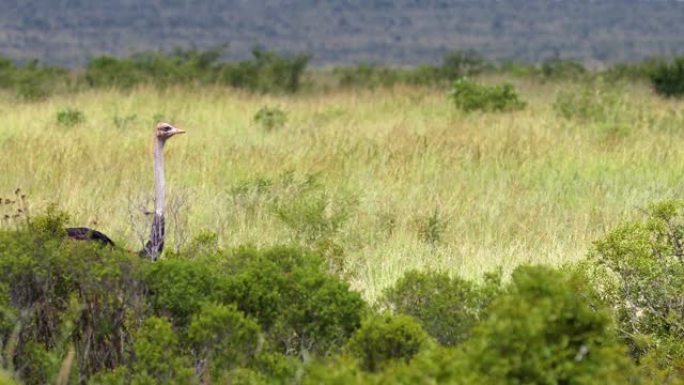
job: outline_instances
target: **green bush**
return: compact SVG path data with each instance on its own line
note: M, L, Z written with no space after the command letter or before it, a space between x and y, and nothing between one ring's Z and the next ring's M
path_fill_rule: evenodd
M610 81L620 81L618 80L634 81L649 80L650 76L661 66L665 63L662 58L653 57L640 62L632 63L617 63L609 67L604 71L601 74L604 78Z
M454 82L449 95L457 108L467 112L477 110L498 112L519 110L525 107L526 103L519 98L512 85L507 84L492 86L488 86L480 84L466 78L462 78Z
M474 76L494 67L475 51L453 51L446 54L443 58L441 65L420 65L414 68L395 68L372 64L361 64L350 67L338 67L333 70L333 75L337 78L339 87L363 87L373 89L380 87L390 87L400 84L407 84L419 86L442 86L466 76Z
M338 67L333 70L333 75L337 76L339 86L344 87L364 87L373 89L379 87L391 87L398 83L402 80L402 73L400 70L371 64L360 64L353 67Z
M284 246L260 250L248 247L223 252L214 244L214 235L201 236L196 247L152 263L124 250L66 239L63 227L69 216L52 206L43 215L28 218L0 232L0 366L26 384L58 383L60 369L71 366L70 351L76 352L68 383L109 384L277 383L404 384L681 384L684 368L682 325L684 274L684 202L667 202L650 207L645 218L619 227L597 243L590 259L578 269L526 266L518 268L503 288L500 274L489 275L479 284L437 273L409 272L384 294L378 304L397 313L368 316L367 305L347 283L328 273L325 258L305 249ZM236 195L252 188L267 192L275 180L263 179L236 188ZM632 349L636 363L631 361L625 341ZM445 346L435 345L429 333ZM311 185L308 180L291 186Z
M183 355L180 351L179 341L175 334L169 321L163 318L149 317L137 334L134 346L134 354L136 358L132 369L132 385L140 385L173 384L184 385L196 383L189 358Z
M473 328L481 318L484 308L489 304L499 291L500 279L500 274L488 274L485 284L481 285L455 277L449 277L447 273L409 271L392 287L386 289L380 303L397 313L406 314L414 317L420 322L424 329L442 345L451 346L460 343L469 337Z
M18 375L29 384L51 382L51 378L37 378L36 365L43 365L48 362L41 357L36 363L36 355L28 352L44 352L53 356L57 367L69 345L75 349L78 372L84 379L96 372L114 368L127 361L126 353L131 343L131 320L142 316L141 298L142 294L137 274L139 259L123 251L65 239L63 225L68 216L52 207L45 215L31 218L26 226L14 231L0 231L0 282L5 282L8 303L18 315L16 319L17 332L13 362Z
M257 111L253 118L254 123L258 124L260 126L266 131L270 131L283 128L285 126L287 119L286 113L281 109L277 107L270 107L264 106Z
M148 291L147 300L156 315L167 317L173 322L175 327L184 328L188 326L193 316L207 303L215 299L221 278L220 274L213 265L211 261L200 262L196 260L174 258L163 260L151 265L146 269L144 279Z
M71 82L68 70L61 68L39 65L38 60L33 60L29 61L23 65L16 64L10 59L0 56L0 88L14 90L19 99L29 101L42 99L61 89L68 89Z
M220 60L224 53L226 46L206 50L188 49L189 50L177 49L169 53L163 52L150 52L137 54L127 58L117 58L106 56L94 58L88 64L83 78L86 84L92 87L112 87L128 89L141 84L150 84L162 87L177 84L223 84L258 92L285 92L290 93L298 91L302 84L302 78L310 57L307 55L287 56L260 49L253 49L253 59L234 63L227 63Z
M303 75L310 59L309 55L302 54L293 56L280 55L276 53L259 48L252 50L253 59L236 63L228 63L221 66L217 72L217 82L229 85L238 88L243 88L258 92L292 93L296 92L301 88Z
M447 384L452 385L473 385L508 384L504 382L487 382L478 377L466 366L468 362L466 354L462 350L453 348L438 347L424 350L415 355L409 363L394 365L379 373L374 383L382 384L415 385Z
M661 95L667 97L680 97L684 96L684 57L679 57L670 62L661 63L651 72L650 77L651 82L656 92Z
M278 352L290 355L323 354L333 351L342 346L359 327L367 306L359 294L350 290L348 284L325 272L325 262L321 257L297 248L277 247L262 251L246 248L239 249L225 261L226 272L231 277L222 288L221 300L225 303L235 303L241 311L257 320L263 329L267 339Z
M581 274L574 272L566 272L540 266L524 266L516 269L505 293L497 298L489 307L487 317L476 327L471 339L464 344L463 348L468 360L468 369L485 383L510 384L520 383L539 384L626 384L633 374L633 365L625 353L625 349L618 341L609 309L602 304L588 280Z
M92 87L115 87L127 89L143 82L143 75L136 69L134 64L131 60L114 58L115 57L104 56L91 59L88 63L84 77L88 85Z
M67 108L61 110L57 112L56 119L58 124L65 127L72 127L82 123L85 121L85 115L80 111L76 109L71 108Z
M419 322L412 317L404 315L383 315L370 318L363 322L362 326L350 340L347 348L350 353L359 360L360 367L367 371L376 372L395 360L401 360L407 362L422 349L429 345L430 337L422 328Z
M360 369L355 361L345 356L337 356L328 360L322 361L316 361L306 367L305 372L301 381L301 385L318 385L322 384L331 385L370 385L379 383L374 373L369 373ZM392 382L387 382L387 384L392 384Z
M608 233L604 239L597 241L590 258L600 268L597 280L602 283L603 293L616 309L622 337L629 343L636 358L652 349L665 355L684 361L684 300L684 203L680 201L666 201L650 206L646 212L645 218L621 225Z
M210 304L204 306L199 313L194 316L188 331L188 337L197 362L201 362L200 377L204 378L207 371L212 379L216 380L224 373L231 369L247 366L254 357L257 352L259 340L260 328L256 322L248 318L233 305Z
M365 310L365 304L358 294L349 290L348 285L337 278L326 273L325 264L321 257L297 248L278 247L261 251L250 248L242 248L230 253L213 257L189 259L177 258L160 261L150 266L144 278L149 291L148 301L155 314L169 317L177 327L184 331L205 305L212 303L227 305L234 304L247 316L256 320L264 332L266 343L276 351L290 355L310 354L322 354L342 345L359 326Z

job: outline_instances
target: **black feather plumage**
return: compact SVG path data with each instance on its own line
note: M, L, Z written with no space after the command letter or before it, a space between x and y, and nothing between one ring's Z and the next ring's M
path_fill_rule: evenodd
M102 245L115 246L114 242L107 236L101 232L93 229L82 227L76 228L67 228L66 230L68 237L77 240L100 242Z

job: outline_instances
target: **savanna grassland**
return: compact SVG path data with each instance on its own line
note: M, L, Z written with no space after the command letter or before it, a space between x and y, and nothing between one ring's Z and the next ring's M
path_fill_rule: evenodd
M71 215L69 225L97 227L127 249L139 249L149 227L142 212L152 209L152 128L158 119L168 120L189 132L167 144L166 173L169 195L167 253L190 247L197 238L215 238L221 247L251 244L258 246L297 243L312 247L327 255L329 263L371 302L409 269L440 270L472 279L501 266L506 274L523 262L557 265L583 258L596 240L617 223L636 216L651 202L684 196L684 114L681 101L659 98L644 84L579 84L510 78L528 106L520 111L498 113L464 112L455 108L444 89L401 86L371 90L339 89L273 97L220 87L135 88L129 91L96 89L26 103L4 94L0 101L0 193L10 197L16 187L27 193L30 211L39 213L52 201ZM254 117L262 107L277 107L287 118L272 128ZM69 108L82 113L75 122L58 121L58 115ZM484 78L484 82L500 82L500 78Z

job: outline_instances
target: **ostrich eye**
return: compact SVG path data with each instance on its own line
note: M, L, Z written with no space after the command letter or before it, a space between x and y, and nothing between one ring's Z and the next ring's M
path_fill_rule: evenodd
M165 126L161 129L163 129L163 131L167 132L171 130L171 126Z

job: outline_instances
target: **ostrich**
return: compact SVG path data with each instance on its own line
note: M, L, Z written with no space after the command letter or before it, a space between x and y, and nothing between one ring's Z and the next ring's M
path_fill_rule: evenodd
M165 143L168 139L177 134L182 134L186 132L167 123L159 123L156 127L154 139L154 167L155 189L155 199L154 204L155 208L154 217L151 228L149 240L138 254L142 257L147 257L154 261L159 257L163 250L165 225L164 216L165 188L163 151ZM99 231L83 227L76 228L67 228L66 230L68 237L78 240L84 240L98 242L104 245L114 246L114 242L107 236Z

